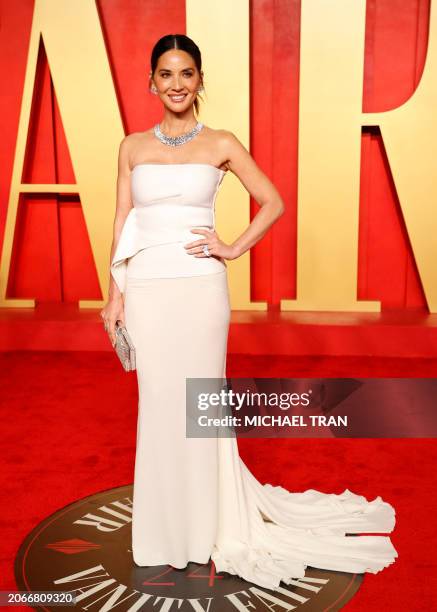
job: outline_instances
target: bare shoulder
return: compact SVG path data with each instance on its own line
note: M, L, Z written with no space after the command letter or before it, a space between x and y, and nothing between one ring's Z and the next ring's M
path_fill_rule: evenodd
M242 169L251 169L252 171L257 167L249 151L245 146L233 132L227 129L219 129L216 136L217 148L220 152L223 159L226 159L226 165L228 169L241 176Z
M278 207L282 214L284 207L280 194L269 178L258 165L248 149L232 131L225 129L216 130L217 147L220 151L222 158L226 160L226 168L238 177L240 181L257 203L261 206L269 202L279 202Z
M131 149L135 144L138 140L138 137L139 133L132 133L124 136L120 143L119 148L120 154L124 154L124 155L128 154Z
M120 165L129 171L132 165L137 152L143 150L148 147L150 143L154 141L153 128L143 132L133 132L124 136L120 143L119 150Z
M131 146L131 135L124 136L119 145L118 158L118 173L119 179L124 176L128 175L130 171L129 163Z
M217 129L207 128L206 134L221 160L225 170L233 170L232 164L235 169L235 163L238 158L250 154L240 141L232 131L225 129Z
M229 146L230 147L238 145L238 144L242 146L240 141L236 135L230 130L226 129L217 130L217 137L220 142L225 146Z
M207 127L206 130L207 135L214 143L214 144L222 147L231 146L233 142L238 141L236 137L231 131L224 129L214 129Z
M250 155L247 149L239 139L232 131L225 129L216 130L218 131L217 138L218 144L223 152L227 157L229 161L238 157L245 157Z

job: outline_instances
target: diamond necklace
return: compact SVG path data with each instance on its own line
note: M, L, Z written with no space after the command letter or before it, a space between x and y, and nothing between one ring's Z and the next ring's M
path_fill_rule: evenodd
M170 137L163 134L160 128L160 124L156 124L153 129L156 137L164 144L171 146L178 146L186 143L193 139L200 131L203 127L202 123L198 122L194 128L190 131L178 136L174 137Z

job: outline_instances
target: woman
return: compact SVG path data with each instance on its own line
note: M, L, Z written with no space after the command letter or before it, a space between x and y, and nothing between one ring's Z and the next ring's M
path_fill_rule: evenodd
M164 116L160 124L146 132L129 135L120 143L116 214L111 259L111 279L108 303L101 313L112 343L117 319L125 325L136 348L139 403L133 501L132 548L134 562L140 566L167 565L182 569L190 562L205 564L212 558L218 572L226 571L269 589L305 575L306 566L352 572L377 572L393 562L397 554L388 536L344 537L348 533L389 533L395 525L395 510L379 497L371 502L346 490L340 495L328 495L311 489L299 494L258 482L240 458L235 437L191 438L186 436L186 378L225 378L226 347L230 315L226 261L236 259L257 243L285 209L279 193L232 132L210 129L197 121L198 93L204 88L200 51L193 41L184 35L169 35L158 40L151 55L150 89L163 102ZM232 244L225 244L215 232L214 201L226 171L232 171L262 207L249 226Z

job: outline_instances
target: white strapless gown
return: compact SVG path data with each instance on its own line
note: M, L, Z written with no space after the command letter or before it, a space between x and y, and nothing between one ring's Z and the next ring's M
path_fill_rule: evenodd
M197 258L185 252L183 245L202 237L189 231L195 227L215 228L215 199L225 172L208 164L140 164L133 169L131 177L133 208L127 217L111 266L111 273L124 295L126 326L136 347L139 402L132 521L132 550L134 563L141 566L162 565L184 568L188 562L207 563L211 558L218 572L225 571L272 590L282 581L289 585L292 579L304 577L306 566L349 572L378 572L392 563L398 555L388 536L370 535L349 538L346 534L389 533L395 526L395 509L378 496L371 501L346 489L342 494L326 494L312 489L292 493L280 486L260 483L240 458L235 437L198 439L185 436L185 377L226 377L226 347L230 316L226 262L216 258Z

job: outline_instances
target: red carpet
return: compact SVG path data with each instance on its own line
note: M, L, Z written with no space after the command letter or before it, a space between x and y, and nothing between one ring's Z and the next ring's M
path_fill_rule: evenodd
M1 590L16 589L13 573L13 560L23 538L41 520L61 507L98 491L131 483L133 478L137 391L135 375L124 373L111 352L47 352L2 352L0 362L3 453L1 527ZM239 441L242 458L260 481L278 484L295 491L313 488L326 492L340 493L346 488L372 499L379 494L397 509L397 525L391 538L400 555L396 563L377 575L367 574L359 592L346 608L351 611L387 610L408 611L433 609L437 587L437 567L432 543L436 541L437 522L436 470L437 446L434 439L294 439L246 440ZM229 355L227 369L228 377L385 376L437 376L437 362L425 359L321 358L252 357Z

